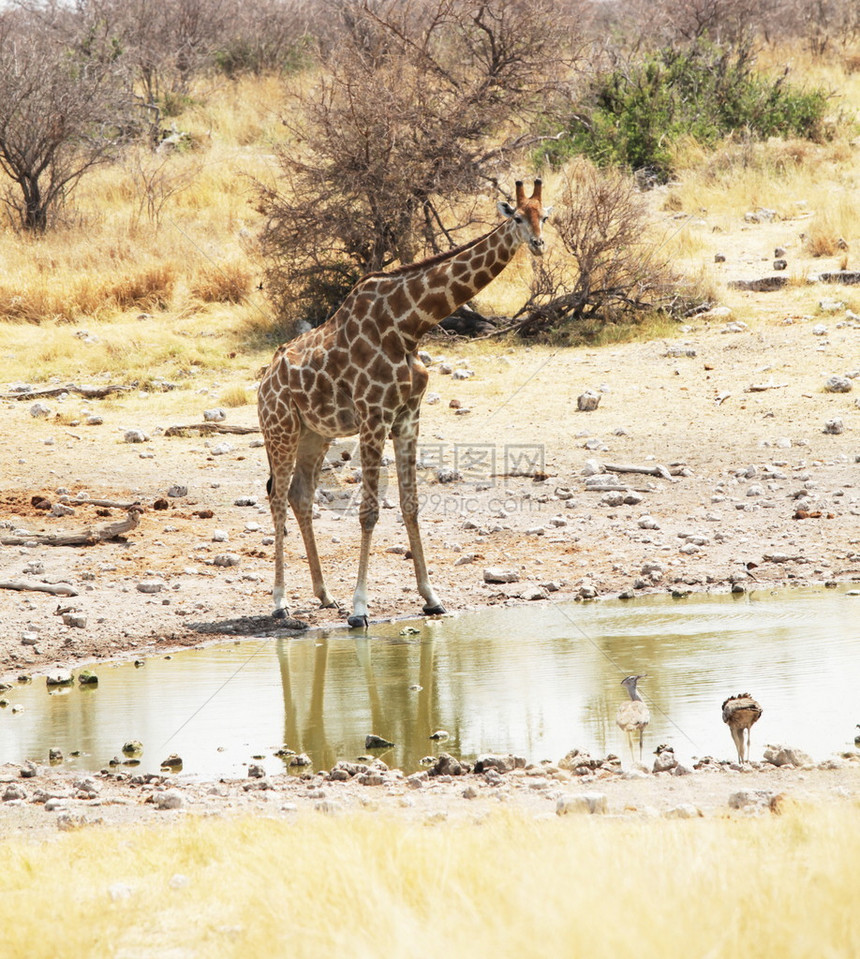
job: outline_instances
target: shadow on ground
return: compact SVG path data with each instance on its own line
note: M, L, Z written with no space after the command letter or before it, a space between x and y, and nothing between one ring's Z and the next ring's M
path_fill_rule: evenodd
M189 629L195 632L209 635L276 636L301 632L309 628L308 624L300 620L290 618L276 619L269 615L248 616L209 622L192 622L187 624Z

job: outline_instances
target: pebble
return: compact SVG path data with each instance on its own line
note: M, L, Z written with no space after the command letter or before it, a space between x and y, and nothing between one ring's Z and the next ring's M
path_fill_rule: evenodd
M226 420L226 411L222 408L214 408L212 409L204 410L203 417L205 422L218 422Z
M231 453L234 449L233 445L225 441L217 445L211 449L211 455L216 456L225 455Z
M826 381L824 387L825 392L832 393L849 393L853 388L853 384L850 378L836 375L832 375Z
M844 423L842 419L837 417L829 420L825 422L823 432L830 435L839 435L843 433L845 429Z
M241 561L240 556L234 553L223 553L215 556L213 560L213 565L220 567L231 567L239 565Z
M137 583L136 588L139 592L147 594L152 594L160 592L164 587L164 583L158 580L146 580Z
M556 803L556 814L560 816L574 813L587 814L606 814L608 810L608 797L601 793L579 793L559 796Z
M43 418L48 416L50 412L50 409L42 404L37 402L30 409L30 415L35 418Z
M601 397L600 393L589 389L577 397L577 409L580 411L593 411L597 409L599 405Z
M87 617L85 614L78 612L68 612L63 614L62 618L64 625L75 628L85 628L87 624Z
M671 808L664 813L664 817L670 819L684 819L699 818L703 816L702 811L696 806L691 803L685 803Z
M519 574L516 570L499 567L488 567L483 570L483 580L487 583L497 583L502 584L511 583L515 583L519 581Z
M147 442L149 438L145 432L139 429L131 429L124 432L124 442L132 444Z
M181 484L175 484L170 486L167 492L167 496L173 498L178 498L188 496L188 486Z
M173 788L155 794L154 801L156 808L163 810L172 810L182 808L185 802L184 797L180 790Z

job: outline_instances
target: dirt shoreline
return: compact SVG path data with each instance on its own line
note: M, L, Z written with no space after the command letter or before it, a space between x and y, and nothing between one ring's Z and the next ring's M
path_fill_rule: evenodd
M506 349L498 352L431 341L431 392L440 396L422 410L422 529L435 587L449 610L651 592L757 590L796 585L860 582L860 412L852 394L824 392L826 376L852 374L860 363L860 328L828 319L826 336L812 332L821 319L781 312L751 328L704 316L672 342L633 343L594 350ZM164 436L170 424L202 420L203 406L216 404L187 392L159 398L127 394L102 405L70 396L61 406L65 419L31 416L31 401L0 400L4 455L0 491L0 533L67 530L122 519L124 510L74 501L71 514L54 518L34 497L56 505L64 496L142 504L139 526L122 538L87 546L1 546L0 581L71 585L75 597L1 589L0 679L109 659L141 657L240 633L258 634L282 628L269 617L272 562L263 452L254 436ZM292 614L314 628L342 624L353 589L358 541L354 441L334 445L315 528L328 581L344 610L317 610L295 528L287 536L288 597ZM371 561L371 615L376 620L421 614L391 473ZM796 773L796 784L821 783L820 797L841 782L856 795L857 770L853 761L839 771ZM618 489L592 489L586 474L605 465L666 466L670 477L597 472L598 482L617 477ZM578 413L576 398L588 388L600 394L598 409ZM517 582L486 583L484 571L494 566L513 571ZM255 410L230 410L229 423L254 427ZM745 782L769 782L774 773L730 774ZM142 429L149 441L137 444L124 441L129 428ZM64 624L63 611L84 616L84 627ZM462 380L444 372L445 367L463 370ZM828 431L834 418L842 421L842 431ZM93 412L104 422L86 425Z

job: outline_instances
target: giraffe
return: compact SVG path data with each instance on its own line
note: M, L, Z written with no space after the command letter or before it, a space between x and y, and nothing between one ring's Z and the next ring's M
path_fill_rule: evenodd
M287 503L291 506L304 542L314 592L322 607L337 606L324 581L312 525L313 500L324 456L333 439L358 434L361 466L360 543L357 578L349 627L368 626L367 577L372 535L379 513L378 486L383 446L389 434L393 440L401 510L425 615L443 614L445 610L430 582L419 531L416 459L420 404L430 376L416 354L423 335L491 282L505 267L524 243L535 257L544 254L543 225L552 209L542 206L540 178L535 180L531 197L526 197L522 181L516 181L516 206L501 201L497 206L504 220L491 231L449 251L385 273L371 273L359 281L336 312L324 324L279 347L261 379L258 394L258 413L271 471L267 486L275 532L274 617L287 617L284 582L284 540Z

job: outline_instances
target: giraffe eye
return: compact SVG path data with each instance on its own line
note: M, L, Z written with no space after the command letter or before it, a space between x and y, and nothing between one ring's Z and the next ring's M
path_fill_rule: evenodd
M517 214L514 218L515 222L519 224L523 222L523 220L522 216Z

